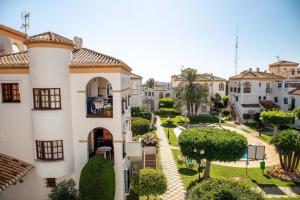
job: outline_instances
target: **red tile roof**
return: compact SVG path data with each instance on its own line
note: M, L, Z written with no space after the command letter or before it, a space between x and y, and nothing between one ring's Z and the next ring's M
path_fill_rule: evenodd
M74 49L72 53L72 60L70 65L123 65L129 68L124 62L120 60L110 56L105 55L89 49L85 48L80 48L82 49ZM21 52L10 54L4 55L0 55L0 68L3 67L25 66L28 66L29 60L28 53L27 51L25 52Z
M288 94L291 95L300 95L300 88L296 88L298 89L295 89L289 92Z
M277 62L273 63L268 66L271 67L296 67L300 64L298 63L284 60L280 60Z
M142 79L142 76L132 73L130 73L130 79Z
M74 45L74 44L73 40L71 40L58 34L51 32L46 32L44 33L43 33L31 36L27 39L26 43L35 42L48 42L59 43L63 44Z
M274 74L269 73L260 71L252 71L246 70L237 75L230 77L229 80L245 80L249 79L250 80L267 79L283 80L285 78Z
M262 107L266 110L279 109L280 109L280 106L279 106L272 101L270 100L260 100L259 102Z
M33 167L32 165L22 161L16 159L6 155L0 153L0 192L4 191L6 189L10 186L17 183L18 181L22 180L22 177L26 175Z

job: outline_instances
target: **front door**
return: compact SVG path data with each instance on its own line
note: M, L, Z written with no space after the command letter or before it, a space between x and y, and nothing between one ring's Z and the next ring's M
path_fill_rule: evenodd
M295 98L292 98L291 101L291 109L292 111L295 107Z

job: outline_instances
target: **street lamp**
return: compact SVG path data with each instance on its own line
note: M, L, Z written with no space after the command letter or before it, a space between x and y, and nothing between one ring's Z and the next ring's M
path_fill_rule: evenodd
M170 117L167 118L168 134L167 133L168 139L170 145L169 129L170 123Z
M201 168L203 165L202 159L198 161L198 174L199 172L198 178L199 183L200 181L200 176ZM203 149L202 148L199 152L199 153L201 156L205 154L205 150ZM197 154L197 149L196 148L193 150L195 154L196 152Z

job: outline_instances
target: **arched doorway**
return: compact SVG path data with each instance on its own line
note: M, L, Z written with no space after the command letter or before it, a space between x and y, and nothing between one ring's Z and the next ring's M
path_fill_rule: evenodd
M88 150L89 158L90 158L95 155L97 155L103 157L108 160L110 160L113 164L114 158L114 151L113 140L113 136L110 131L104 128L95 128L89 133L88 138Z
M109 118L113 117L113 101L112 88L111 84L107 79L100 77L95 77L89 81L86 87L87 109L87 117Z

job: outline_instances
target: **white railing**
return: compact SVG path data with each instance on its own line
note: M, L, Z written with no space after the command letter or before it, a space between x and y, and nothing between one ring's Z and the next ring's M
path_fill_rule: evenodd
M125 149L127 158L128 157L140 157L141 160L142 158L142 143L137 141L133 141L129 142L126 142Z
M244 121L243 116L239 109L237 108L235 104L231 104L234 109L234 111L236 114L236 115L238 118L239 119L238 122L243 123L245 123L245 119Z

